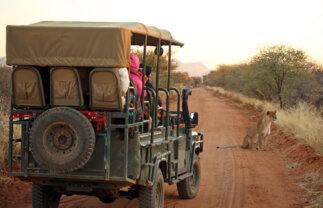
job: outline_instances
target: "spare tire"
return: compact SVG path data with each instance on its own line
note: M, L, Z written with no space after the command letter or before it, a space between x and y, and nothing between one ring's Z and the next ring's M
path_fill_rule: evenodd
M94 150L95 142L95 133L92 125L85 115L83 115L80 111L67 107L57 107L48 110L41 114L34 122L30 132L30 147L33 157L40 166L53 172L59 173L70 172L74 171L84 166L90 158Z

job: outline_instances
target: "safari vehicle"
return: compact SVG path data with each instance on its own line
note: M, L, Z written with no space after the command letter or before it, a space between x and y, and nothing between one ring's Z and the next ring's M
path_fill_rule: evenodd
M203 150L203 135L192 130L198 123L198 113L189 114L188 98L192 91L188 89L179 90L170 86L171 47L184 45L174 39L168 31L137 23L71 22L42 22L25 26L7 26L7 64L13 66L12 77L12 98L9 141L9 175L18 177L23 180L32 182L32 207L58 207L61 195L71 195L76 194L97 196L102 202L109 203L120 197L131 199L139 197L139 207L164 207L164 183L177 184L179 196L184 199L194 198L199 190L201 171L199 155ZM143 110L141 119L135 119L137 113L132 98L136 89L130 85L126 95L121 94L120 78L118 72L118 68L130 66L130 46L143 46L143 74L145 74L145 64L147 47L156 47L157 60L156 67L156 90L149 88L145 89L149 94L149 99L145 98L142 92L141 106L146 106ZM169 48L167 89L159 87L159 61L163 45ZM169 95L172 90L177 96L176 110L170 111ZM166 107L157 106L157 96L165 93ZM21 138L13 138L15 126L21 127ZM12 148L17 145L22 147L20 153L15 156ZM121 104L125 95L125 104ZM145 117L145 110L150 114ZM19 164L17 169L13 164Z

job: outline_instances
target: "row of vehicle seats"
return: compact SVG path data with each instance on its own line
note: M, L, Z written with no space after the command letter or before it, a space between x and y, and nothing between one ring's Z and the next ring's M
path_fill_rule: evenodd
M50 102L46 104L42 77L39 71L36 67L26 66L19 66L14 69L12 77L13 97L13 103L15 107L40 108L46 108L48 105L53 106L68 106L81 108L84 107L84 99L81 80L77 69L72 67L54 67L50 69L49 81L50 95ZM95 110L104 110L121 111L123 107L120 80L118 69L108 68L95 68L90 71L88 82L89 82L89 108Z

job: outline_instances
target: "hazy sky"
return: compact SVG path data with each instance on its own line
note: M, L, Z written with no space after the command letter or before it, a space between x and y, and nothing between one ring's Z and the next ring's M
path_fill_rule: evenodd
M165 0L161 1L145 0L66 0L1 0L0 5L0 56L5 56L5 26L9 24L16 25L24 25L46 20L61 21L121 21L138 22L168 30L172 33L174 38L185 43L184 48L176 48L176 58L183 62L202 62L212 70L219 64L228 64L246 61L257 52L257 48L272 44L284 44L305 50L313 60L323 63L323 0L200 0L188 1Z

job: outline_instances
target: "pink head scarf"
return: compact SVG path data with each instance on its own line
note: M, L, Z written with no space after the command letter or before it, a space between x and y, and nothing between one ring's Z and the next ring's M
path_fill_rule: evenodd
M135 54L131 53L130 56L131 61L130 70L133 72L138 73L138 71L140 63L138 56Z

